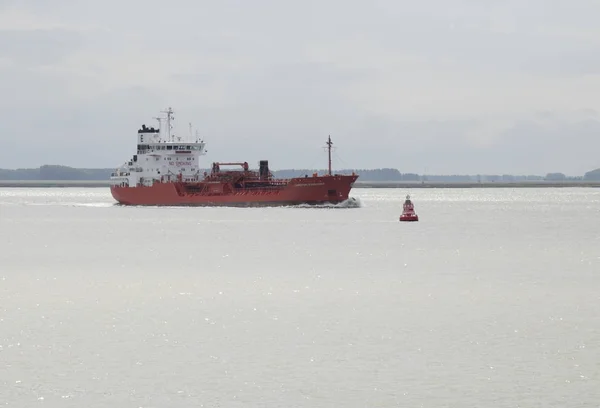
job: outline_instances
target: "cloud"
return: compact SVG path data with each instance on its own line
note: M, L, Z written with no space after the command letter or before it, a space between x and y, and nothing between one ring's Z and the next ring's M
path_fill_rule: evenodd
M516 122L511 128L504 131L498 137L498 141L491 149L496 156L496 162L500 157L507 162L518 166L529 173L534 173L536 168L543 168L549 172L560 171L581 175L588 169L596 168L599 164L597 155L590 151L590 148L597 149L598 145L597 141L600 130L600 122L598 118L576 119L557 115L549 117L545 120L524 120Z
M315 0L293 3L272 0L203 2L175 0L167 4L157 0L87 2L27 0L3 1L0 16L0 107L7 120L0 121L0 139L12 142L11 152L0 152L0 165L14 167L52 162L83 166L113 166L131 156L136 128L169 104L177 109L177 124L184 133L190 120L205 134L211 156L207 161L233 158L254 161L268 157L276 167L305 167L322 159L322 143L330 133L344 162L353 167L397 167L405 171L472 172L532 172L563 171L578 174L600 165L592 153L600 144L592 136L599 119L594 116L600 87L600 31L595 21L600 5L590 0L569 4L545 0L490 2L467 0L428 0L424 2Z
M0 57L12 61L15 65L31 67L41 65L55 64L61 62L69 55L80 49L83 43L82 38L77 32L68 31L60 29L37 29L33 30L0 30Z

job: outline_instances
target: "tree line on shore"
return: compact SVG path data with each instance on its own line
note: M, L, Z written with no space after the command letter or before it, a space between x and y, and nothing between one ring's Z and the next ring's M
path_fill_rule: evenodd
M378 169L352 169L334 170L338 174L350 174L354 172L359 175L361 181L381 182L402 181L432 181L463 182L488 182L533 181L550 180L555 181L600 180L600 169L592 170L579 177L569 177L562 173L549 173L545 176L533 175L510 175L506 174L500 175L422 175L414 173L401 173L398 169L388 168ZM0 180L53 180L72 181L107 180L115 169L109 168L99 168L93 169L79 168L57 165L45 165L38 168L18 169L0 169ZM319 169L289 169L285 170L271 170L276 178L288 178L306 175L310 175L314 173L325 174L327 170ZM200 172L211 170L207 169Z

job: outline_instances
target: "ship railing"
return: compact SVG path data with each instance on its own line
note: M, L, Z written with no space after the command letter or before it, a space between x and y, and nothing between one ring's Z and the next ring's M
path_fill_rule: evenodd
M271 191L272 190L282 190L285 186L285 184L277 184L279 185L263 186L258 186L246 185L242 188L236 189L238 191L250 191L259 190L263 191L267 190Z

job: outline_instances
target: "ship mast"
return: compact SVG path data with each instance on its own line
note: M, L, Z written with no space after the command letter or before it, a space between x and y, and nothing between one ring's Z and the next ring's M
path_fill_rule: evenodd
M173 114L173 110L170 106L166 111L161 111L161 113L166 113L167 115L166 119L167 125L167 140L172 141L171 131L172 129L171 121L174 120Z
M328 173L331 177L332 173L332 168L331 151L333 143L331 140L330 134L326 143L328 148Z

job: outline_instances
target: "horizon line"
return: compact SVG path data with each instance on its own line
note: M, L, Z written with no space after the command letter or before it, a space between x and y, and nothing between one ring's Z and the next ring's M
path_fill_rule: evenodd
M338 168L337 171L367 171L390 170L398 171L401 175L434 176L468 176L472 177L485 176L500 176L523 177L543 177L554 174L558 175L561 174L568 178L577 177L582 177L586 174L580 175L569 175L559 171L547 172L546 174L532 173L509 173L505 172L489 173L429 173L403 172L399 169L394 167L362 168L354 167L356 168ZM79 167L57 164L44 164L37 167L0 168L0 171L36 170L45 167L60 167L78 170L113 170L117 167ZM326 167L322 169L314 168L286 168L278 169L270 168L271 171L327 171ZM588 171L600 170L600 168L596 168ZM211 170L209 168L200 170Z

